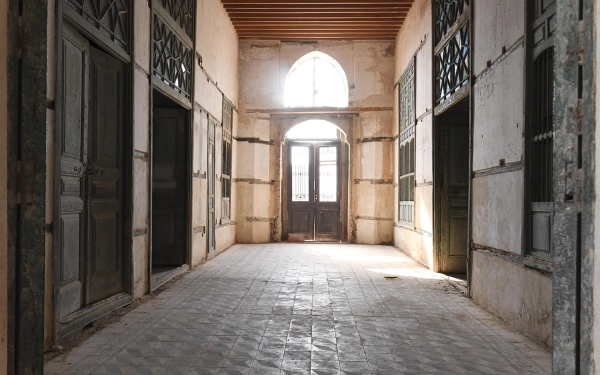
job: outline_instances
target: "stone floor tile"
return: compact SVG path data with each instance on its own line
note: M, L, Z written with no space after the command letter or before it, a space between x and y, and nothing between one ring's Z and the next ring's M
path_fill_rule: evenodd
M412 374L550 374L552 356L526 338L508 328L490 314L459 294L447 293L439 285L446 282L391 247L346 245L270 244L266 245L239 245L187 274L157 297L142 304L65 355L56 358L45 365L45 374L150 374L154 375L243 374L261 375L302 374L318 375L341 374ZM389 281L372 269L407 268L410 275ZM365 263L365 259L386 259Z

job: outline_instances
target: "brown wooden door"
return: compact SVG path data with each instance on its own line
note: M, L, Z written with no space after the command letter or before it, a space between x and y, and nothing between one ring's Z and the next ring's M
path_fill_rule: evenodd
M440 272L449 273L465 273L468 242L468 199L469 177L469 131L468 120L463 120L459 117L452 117L441 121L441 141L442 151L441 155L442 169L442 180L441 199L442 210L441 267Z
M187 146L186 131L186 111L182 109L169 109L153 108L153 176L152 199L152 266L180 266L186 263L186 243L187 213L186 204L187 200L186 155Z
M293 242L302 241L326 241L339 242L341 238L341 176L340 143L324 143L292 142L288 148L288 239Z
M59 122L60 130L59 152L60 156L60 195L58 244L59 260L59 316L62 322L70 314L85 306L124 291L123 232L123 170L122 141L125 67L120 61L90 46L85 38L66 24L63 28L62 52L64 75L62 86L62 117Z

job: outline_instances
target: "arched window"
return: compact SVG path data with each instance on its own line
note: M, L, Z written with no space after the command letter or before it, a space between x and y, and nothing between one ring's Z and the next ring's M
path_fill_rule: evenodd
M293 66L287 76L285 88L285 97L284 99L286 107L348 107L348 83L346 75L343 69L337 61L331 57L321 52L311 52L298 60Z
M308 120L295 126L287 132L286 137L287 139L298 140L319 140L340 139L341 131L336 125L324 120Z

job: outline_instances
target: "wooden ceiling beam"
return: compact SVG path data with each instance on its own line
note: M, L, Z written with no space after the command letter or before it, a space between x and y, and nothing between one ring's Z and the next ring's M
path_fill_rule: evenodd
M352 9L385 9L404 10L408 10L411 8L411 4L397 4L393 3L381 4L370 4L368 7L364 5L358 4L313 4L308 6L304 4L281 4L277 5L267 4L241 3L243 4L224 4L225 9L229 12L235 10L266 10L270 9L291 10L300 9L298 10L307 9L331 10Z
M338 15L353 14L380 14L407 15L409 11L404 9L384 8L374 8L370 9L360 8L348 9L350 8L340 9L323 9L306 8L302 9L236 9L227 11L231 15L244 14L259 14L263 15L282 14L334 14Z
M234 24L237 21L259 21L268 22L273 20L273 17L277 17L280 20L292 20L313 21L317 20L322 21L338 21L342 20L346 22L351 21L370 21L374 22L381 21L402 21L407 17L387 14L371 14L363 16L354 15L350 16L341 16L334 14L297 14L273 13L267 16L266 15L238 16L236 15L229 17Z
M323 5L339 4L346 5L361 5L368 6L378 4L386 4L401 5L405 4L412 5L414 0L300 0L296 1L292 0L221 0L223 5L236 4L246 4L279 5L295 5L300 6Z

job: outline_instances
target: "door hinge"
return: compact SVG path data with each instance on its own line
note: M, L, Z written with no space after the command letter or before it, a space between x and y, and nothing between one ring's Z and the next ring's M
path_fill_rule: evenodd
M46 223L45 228L45 233L49 234L53 234L53 223Z

